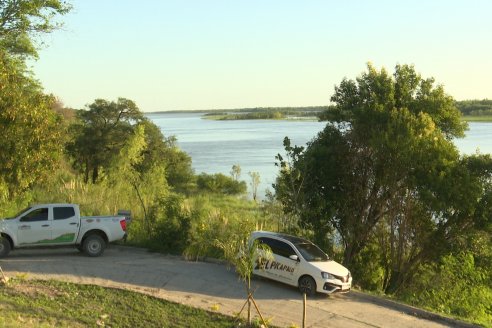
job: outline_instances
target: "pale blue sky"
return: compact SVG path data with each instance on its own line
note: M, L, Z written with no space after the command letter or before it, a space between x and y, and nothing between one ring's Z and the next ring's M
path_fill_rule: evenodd
M371 62L378 68L384 67L391 72L396 64L412 64L425 77L434 77L456 100L492 98L492 0L416 0L412 1L382 0L313 1L271 0L72 0L74 11L64 17L65 28L44 38L47 47L40 52L40 59L33 64L33 70L48 92L55 94L68 107L81 108L99 98L111 100L122 97L134 100L142 111L327 105L335 87L344 77L355 78L366 69L366 63Z

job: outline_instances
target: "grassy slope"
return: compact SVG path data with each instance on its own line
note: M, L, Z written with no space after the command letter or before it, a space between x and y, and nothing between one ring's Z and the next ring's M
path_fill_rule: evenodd
M81 285L52 281L31 281L15 279L10 281L8 285L0 285L0 327L107 327L235 327L234 320L229 317L181 305L133 292L90 285Z

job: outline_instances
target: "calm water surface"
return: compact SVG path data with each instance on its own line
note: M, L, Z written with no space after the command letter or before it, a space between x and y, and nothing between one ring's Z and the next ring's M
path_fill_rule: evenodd
M202 119L202 114L192 113L159 113L161 114L146 114L161 130L165 136L176 136L179 147L192 157L193 167L196 173L222 173L229 175L233 165L239 164L242 170L241 179L249 183L250 179L247 172L259 172L261 183L258 190L262 195L267 188L273 190L271 186L274 182L278 169L275 165L275 156L279 153L284 156L283 140L286 135L291 139L292 144L303 145L315 137L325 126L326 122L272 120L252 120L218 121ZM460 151L467 154L475 153L477 149L482 153L492 153L492 123L477 123L469 123L470 128L465 138L454 141Z

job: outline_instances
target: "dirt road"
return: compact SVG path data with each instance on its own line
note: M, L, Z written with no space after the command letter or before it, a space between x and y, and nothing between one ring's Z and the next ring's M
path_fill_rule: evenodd
M102 257L94 258L86 257L74 249L58 249L18 250L11 252L8 258L0 260L0 265L8 277L26 273L28 278L51 279L129 289L184 304L209 310L214 309L229 316L237 313L245 302L245 291L234 272L220 264L185 261L179 258L149 252L141 249L117 246L111 246ZM437 319L429 320L419 317L426 314L408 308L376 299L360 293L352 292L347 294L330 296L320 295L308 299L307 320L307 327L409 327L446 327L459 325L450 321L444 321ZM294 324L300 327L302 322L302 298L297 289L263 279L255 279L252 284L257 288L255 298L264 316L271 319L272 324L282 327L288 327Z

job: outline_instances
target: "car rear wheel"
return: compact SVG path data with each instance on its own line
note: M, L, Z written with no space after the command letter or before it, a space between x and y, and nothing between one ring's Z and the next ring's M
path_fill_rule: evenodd
M316 283L312 277L308 276L303 276L299 281L299 289L301 293L305 293L306 295L311 296L315 295L316 291Z
M106 243L102 237L98 235L94 234L90 235L84 239L83 244L83 250L85 254L91 257L96 257L101 255L104 251L106 247Z

